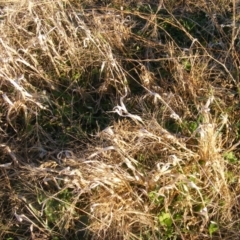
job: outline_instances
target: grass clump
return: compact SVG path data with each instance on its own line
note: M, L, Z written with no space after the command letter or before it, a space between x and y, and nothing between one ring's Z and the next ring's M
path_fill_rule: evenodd
M199 1L195 3L186 0L184 4L174 1L143 1L137 4L133 1L94 1L54 0L26 1L17 0L0 2L0 29L1 33L0 100L1 133L0 138L1 202L0 239L194 239L238 239L240 235L239 220L239 196L240 192L238 176L239 168L239 42L238 6L236 2L218 1Z

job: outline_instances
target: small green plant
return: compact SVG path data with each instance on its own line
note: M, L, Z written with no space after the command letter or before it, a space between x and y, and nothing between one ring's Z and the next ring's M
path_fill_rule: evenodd
M160 195L156 192L158 191L151 191L148 195L151 202L152 202L157 205L159 205L163 203L164 201L164 197L162 196L158 196Z
M139 160L137 161L144 162L145 160L146 159L144 154L140 153L137 158Z
M182 19L181 22L183 26L186 30L190 32L191 31L192 31L195 26L194 22L190 19Z
M211 239L212 238L214 233L218 231L218 224L216 223L217 222L211 221L209 226L208 229Z
M187 71L191 71L192 66L190 61L189 60L185 60L181 63L183 64L183 68Z
M181 128L184 132L184 130L188 132L192 133L197 130L197 129L199 125L198 121L183 121L181 124Z
M160 213L158 217L158 220L160 224L163 228L164 229L163 238L165 239L169 239L173 237L174 235L173 221L172 220L171 214L163 211L163 212Z
M51 239L54 240L60 240L60 238L56 236L55 236Z
M60 192L60 193L53 197L47 198L43 196L41 196L40 195L39 200L43 199L42 203L44 203L45 207L44 206L44 211L46 218L46 223L49 227L53 227L58 223L63 220L64 214L67 212L69 208L71 203L71 199L72 195L68 188Z
M234 153L231 151L232 152L228 152L224 153L224 158L230 163L234 164L234 163L238 162L238 160Z
M170 213L162 212L159 216L158 218L160 225L167 228L168 230L168 228L172 228L172 219Z

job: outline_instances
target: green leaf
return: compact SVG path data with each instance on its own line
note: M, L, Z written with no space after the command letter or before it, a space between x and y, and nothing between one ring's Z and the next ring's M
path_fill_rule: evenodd
M162 226L164 226L168 228L172 227L172 222L171 215L168 213L163 212L163 213L160 214L158 218L161 225Z
M231 163L236 163L238 160L234 154L233 152L226 152L228 153L224 153L224 158L230 162Z
M211 238L213 234L214 233L217 231L218 231L218 226L216 222L211 221L211 222L208 229L210 236Z

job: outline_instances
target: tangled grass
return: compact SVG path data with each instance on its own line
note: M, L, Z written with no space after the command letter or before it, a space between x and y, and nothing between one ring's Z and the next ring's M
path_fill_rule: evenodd
M0 63L0 121L0 156L1 200L0 237L7 240L18 239L190 239L240 239L240 216L239 147L240 141L239 100L240 87L239 82L240 51L239 46L239 7L237 1L192 1L188 0L183 3L178 1L108 1L44 0L34 1L15 0L11 1L0 1Z

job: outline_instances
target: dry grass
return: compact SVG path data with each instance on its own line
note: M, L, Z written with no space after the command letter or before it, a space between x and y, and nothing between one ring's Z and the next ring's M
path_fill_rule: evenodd
M87 1L53 0L27 1L0 1L0 53L1 120L0 151L1 204L0 235L1 239L154 239L240 239L240 223L239 200L240 192L238 174L240 169L239 162L240 125L239 118L239 5L234 1L187 1L183 4L177 1L143 1L137 4L133 1Z

